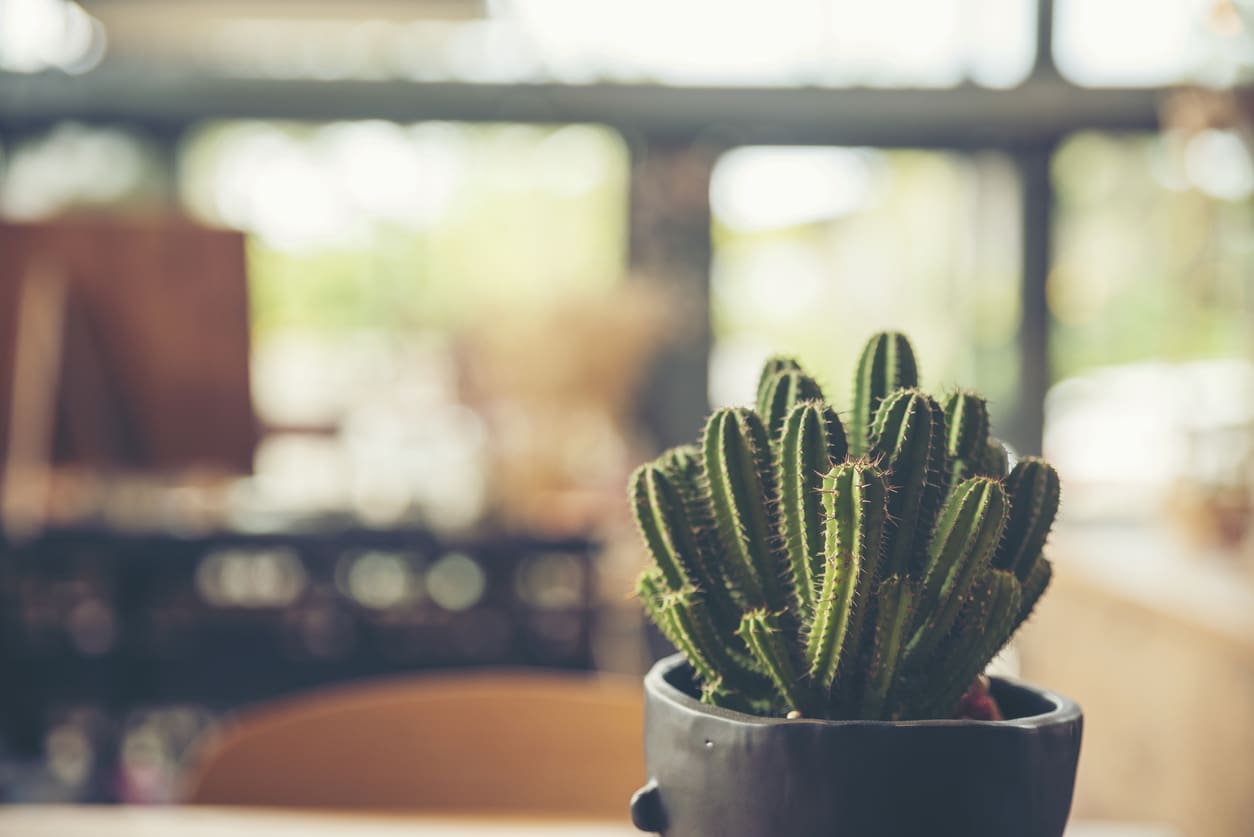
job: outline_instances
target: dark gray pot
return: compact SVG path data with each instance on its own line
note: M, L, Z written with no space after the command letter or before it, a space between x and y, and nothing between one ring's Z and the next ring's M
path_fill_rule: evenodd
M632 820L640 830L676 837L935 837L1062 837L1068 817L1081 741L1082 717L1079 707L1067 698L1006 679L993 678L992 691L1008 720L996 722L949 720L902 722L791 720L762 718L703 705L696 699L691 670L680 654L659 661L645 678L646 704L645 754L650 781L631 799Z

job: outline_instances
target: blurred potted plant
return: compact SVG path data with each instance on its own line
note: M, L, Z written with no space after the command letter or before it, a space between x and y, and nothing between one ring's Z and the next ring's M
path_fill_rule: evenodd
M646 679L646 759L651 779L632 799L632 819L640 829L680 837L961 834L965 837L1057 837L1063 833L1070 806L1081 732L1080 709L1066 698L1007 679L983 679L983 669L1031 612L1050 580L1051 566L1041 553L1060 499L1057 474L1045 461L1026 457L1009 470L1006 449L989 435L986 402L960 391L939 402L917 389L917 361L904 335L882 332L871 339L859 362L848 431L813 379L790 359L772 359L762 372L756 409L720 409L709 418L699 446L677 447L633 473L630 500L653 563L638 580L638 593L650 617L682 653L658 662Z

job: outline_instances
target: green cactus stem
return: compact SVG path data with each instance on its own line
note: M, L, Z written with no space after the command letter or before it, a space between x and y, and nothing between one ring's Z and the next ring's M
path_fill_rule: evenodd
M798 361L792 357L781 355L773 355L765 362L761 371L756 391L758 394L760 403L761 394L767 386L769 381L778 374L785 372L804 372Z
M943 654L929 668L929 692L921 702L915 717L943 717L950 714L962 696L1000 650L1010 635L1021 608L1021 594L1019 582L1012 573L998 570L991 570L984 573L975 586L973 600L979 603L978 613L963 622L960 630Z
M729 576L737 596L745 608L764 607L774 613L786 611L787 603L780 568L775 555L774 487L769 445L762 420L752 411L736 408L725 408L715 412L707 424L703 441L704 466L712 515Z
M833 468L823 480L823 502L825 522L825 564L820 595L815 603L807 639L806 656L809 678L824 693L829 692L840 673L853 665L858 652L863 618L870 604L883 548L883 536L887 507L887 487L882 475L867 462L846 462Z
M752 662L740 652L728 644L712 620L710 613L699 593L691 588L662 595L661 609L668 614L670 621L691 646L720 674L726 686L732 691L744 694L750 694L758 690L762 685L760 676L754 671Z
M876 591L877 615L868 669L865 694L862 703L860 717L873 720L884 719L885 710L890 704L891 694L915 612L914 608L915 586L907 577L896 575L884 580Z
M983 453L978 459L975 475L984 476L1004 481L1009 471L1009 459L1008 452L1004 444L998 439L990 437L985 446Z
M1026 576L1021 580L1022 592L1022 601L1021 610L1015 625L1015 629L1030 617L1038 602L1052 580L1052 564L1042 555L1038 555Z
M994 561L996 567L1014 572L1021 581L1026 578L1043 547L1058 510L1060 487L1057 472L1046 461L1033 457L1028 457L1019 461L1006 479L1006 489L1010 499L1010 513L1003 538Z
M696 445L681 445L666 450L653 464L668 476L683 495L686 502L693 500L698 492L701 473L701 451Z
M779 620L773 614L761 609L755 609L744 614L738 634L745 643L761 668L765 671L783 699L788 711L797 711L807 715L815 715L818 704L808 692L799 675Z
M824 562L822 491L824 477L834 464L845 460L847 444L843 427L835 411L820 401L797 404L785 421L778 452L779 518L799 612L806 617L812 612Z
M784 371L769 379L758 395L758 412L767 427L769 437L773 443L778 443L788 416L797 404L804 401L822 401L823 393L818 383L812 378L799 371Z
M751 702L768 692L766 679L752 669L752 664L744 652L732 648L713 621L699 593L691 588L669 592L657 568L650 568L641 575L637 583L637 591L651 619L674 646L685 654L704 683L703 700L747 712Z
M959 391L951 394L945 400L943 406L946 430L946 454L953 462L951 473L951 485L955 485L965 479L978 474L980 459L987 455L989 420L987 404L984 399L971 393Z
M897 389L918 387L918 368L912 348L905 336L897 332L886 331L874 335L867 344L859 360L855 381L849 443L852 455L862 456L868 449L873 421L881 402Z
M919 619L907 647L907 653L913 663L921 662L948 633L953 625L975 579L990 564L1005 524L1007 501L1000 483L983 477L968 480L957 486L943 509L928 551L928 561L919 597Z
M687 516L685 505L682 495L662 468L655 464L647 464L638 468L631 477L630 488L632 511L642 538L669 588L675 591L695 583L705 588L710 582L701 564L695 536Z
M948 477L945 456L944 417L940 407L931 397L917 390L907 389L896 391L882 402L872 432L871 457L888 475L890 490L888 549L884 575L917 573L925 561L926 545L946 492Z

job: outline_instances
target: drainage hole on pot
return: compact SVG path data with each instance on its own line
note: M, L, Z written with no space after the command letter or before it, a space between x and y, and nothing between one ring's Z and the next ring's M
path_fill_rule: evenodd
M714 745L712 741L708 739L704 741L704 745L706 749L713 749Z

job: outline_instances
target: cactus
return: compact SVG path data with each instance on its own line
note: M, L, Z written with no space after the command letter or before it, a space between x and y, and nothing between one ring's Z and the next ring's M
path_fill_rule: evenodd
M994 570L985 574L977 585L973 601L977 606L970 609L969 617L951 640L945 654L933 661L927 679L931 686L931 694L921 702L919 709L902 711L902 717L931 717L949 712L987 664L997 653L1015 626L1020 606L1020 585L1012 573Z
M860 604L871 600L882 552L887 504L887 489L884 479L876 468L860 461L836 465L824 479L825 549L826 560L820 596L814 605L806 647L809 678L821 691L828 692L843 669L847 670L857 655L865 609Z
M896 389L918 387L918 369L913 350L905 336L896 332L881 332L870 339L860 358L855 379L850 445L852 454L859 456L865 453L869 444L872 422L881 402Z
M943 406L946 428L946 454L953 462L950 484L955 485L968 478L982 473L980 467L988 449L989 415L986 401L977 395L962 391L953 393L946 398Z
M1027 575L1021 580L1022 590L1022 598L1021 609L1017 620L1016 627L1027 619L1031 614L1040 598L1044 593L1052 578L1052 567L1049 561L1042 555L1038 555Z
M881 717L890 698L890 690L893 686L907 640L909 627L914 617L914 586L908 577L897 575L884 580L878 588L876 597L877 617L865 692L862 699L860 717L876 719Z
M764 610L756 609L745 614L741 623L739 634L774 685L782 698L787 711L810 712L817 706L809 694L800 677L793 659L792 650L776 617Z
M991 562L1006 520L1006 497L1001 485L994 480L980 477L962 483L946 503L930 545L919 598L919 618L907 648L908 657L921 657L928 654L950 630L974 580Z
M998 549L995 562L998 567L1015 573L1021 581L1025 579L1042 549L1057 512L1060 496L1060 486L1057 473L1049 464L1038 458L1029 457L1020 461L1006 479L1006 490L1010 496L1011 510L1004 537Z
M778 442L788 415L800 401L821 401L823 397L822 390L814 379L797 370L787 370L778 373L763 382L758 394L758 412L768 428L768 433L772 442Z
M820 403L804 403L796 406L787 417L777 456L780 523L797 606L806 613L812 610L820 582L824 558L822 498L820 492L823 487L824 477L834 464L845 460L847 444L843 427L834 410Z
M990 437L985 444L983 453L979 458L976 468L976 474L1002 480L1007 477L1009 470L1009 460L1008 453L1004 445L997 439Z
M773 613L786 609L782 575L776 559L773 513L774 489L769 446L764 425L756 413L743 409L725 409L714 412L707 424L703 439L704 473L717 535L733 584L733 595L749 608L765 607Z
M792 371L803 372L802 368L796 358L780 355L773 355L763 365L756 392L760 394L766 387L771 378L780 373Z
M640 577L636 591L650 619L691 662L704 702L751 714L888 720L947 717L981 671L1031 613L1050 582L1051 568L1042 551L1058 505L1058 476L1044 461L1027 457L1007 475L1007 450L990 435L986 402L971 393L953 393L941 404L917 389L917 366L910 345L901 334L875 335L860 358L848 436L835 410L795 360L774 357L762 372L757 408L719 409L710 416L698 446L677 447L635 470L629 484L631 508L652 564Z
M945 463L944 415L938 404L929 396L917 390L897 390L883 401L875 419L869 453L888 471L892 499L889 507L891 544L886 564L886 575L918 570L924 559L922 546L927 541L944 496L949 470Z

